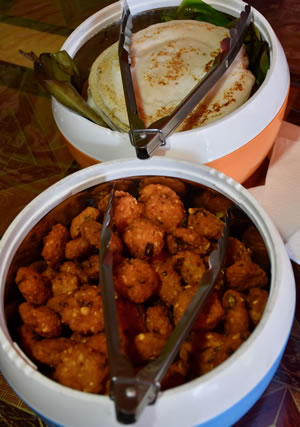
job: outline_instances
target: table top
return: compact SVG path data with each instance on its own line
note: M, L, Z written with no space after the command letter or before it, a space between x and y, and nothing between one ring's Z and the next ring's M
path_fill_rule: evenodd
M0 2L0 34L1 38L0 53L0 166L0 237L14 218L35 196L55 182L74 171L79 170L79 166L72 157L54 121L51 111L50 99L38 85L29 62L18 53L19 49L38 53L58 51L66 38L82 21L99 9L113 2L109 0L79 0L72 2L49 0L16 0ZM299 297L297 297L297 305L295 321L282 361L272 381L259 401L235 426L265 427L269 426L286 427L300 425L300 378L299 374L300 354L300 314ZM291 88L285 120L300 126L300 48L299 43L300 3L296 0L252 0L248 2L261 11L271 24L283 46L288 60L291 74ZM10 388L0 373L0 426L43 426L43 422L30 410ZM294 265L296 283L300 286L300 268ZM251 181L263 176L264 171L261 169Z

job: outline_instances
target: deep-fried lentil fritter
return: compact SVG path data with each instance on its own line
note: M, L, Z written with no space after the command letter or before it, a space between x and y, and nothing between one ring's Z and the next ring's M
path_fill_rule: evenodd
M60 360L56 367L53 377L55 380L64 385L75 389L91 393L99 393L103 388L103 381L108 374L108 368L105 357L101 354L94 351L88 346L81 344L74 344L61 353Z
M146 261L138 259L126 259L128 258L122 260L115 270L114 282L115 288L121 295L136 303L142 303L152 296L158 290L159 284L159 278L153 267Z
M193 354L194 364L194 368L196 376L202 375L210 371L216 367L228 358L229 354L227 353L225 344L226 340L225 336L219 333L213 332L207 332L197 337L197 344L194 350Z
M152 264L160 279L159 295L162 300L166 305L170 306L174 304L179 296L183 290L183 287L181 283L181 278L178 274L174 269L170 262L166 262L159 260L155 260Z
M210 248L210 244L209 240L192 229L182 227L178 227L171 233L167 235L166 241L169 253L171 254L175 254L180 251L190 250L198 254L206 254Z
M88 282L88 276L86 272L84 270L79 263L72 261L65 261L60 267L60 272L70 273L71 274L77 277L80 283L83 284Z
M175 271L178 273L187 285L196 285L200 283L201 279L207 268L203 259L201 256L191 251L182 251L172 256L172 260L171 261Z
M81 227L81 235L86 238L91 245L98 249L99 249L100 245L101 232L102 226L101 224L92 220L90 220L83 223ZM111 241L109 246L112 253L115 254L121 254L123 250L123 245L121 240L116 233L112 233Z
M82 257L87 255L91 250L92 247L88 240L84 237L78 237L78 238L71 240L66 244L65 251L65 257L70 260L75 260Z
M65 299L68 295L69 294L60 294L55 296L54 296L49 299L46 304L49 308L57 313L60 313L63 304Z
M95 280L99 279L99 255L97 254L93 254L82 262L82 264L81 264L84 270L90 279Z
M93 220L96 221L99 217L100 213L99 210L93 207L87 207L74 218L73 218L70 229L70 233L73 240L74 239L80 236L81 232L81 228L84 222L89 220Z
M232 206L233 202L229 199L221 194L215 191L210 189L211 190L205 190L199 195L194 200L194 205L198 207L202 207L208 210L216 215L220 218L225 216L228 209Z
M224 318L224 310L216 292L213 292L207 301L205 307L199 315L195 322L193 326L193 330L211 330L215 328ZM176 325L184 313L195 294L199 286L193 286L191 287L187 287L179 296L177 301L174 306L174 321Z
M158 184L169 187L170 188L174 191L181 197L183 197L186 191L186 184L182 181L176 178L168 177L164 177L154 176L152 177L146 177L141 179L139 185L139 191L141 192L142 189L146 186L152 184Z
M51 289L49 280L44 276L34 270L30 267L20 267L17 272L16 277L16 282L20 291L27 302L34 304L44 304L51 295Z
M253 287L263 287L267 286L268 282L268 278L266 272L260 267L252 261L250 257L244 257L233 264L225 269L225 277L228 287L234 289L238 291L245 291Z
M232 265L233 264L237 261L245 257L249 257L251 255L251 251L239 240L233 237L229 236L226 250L225 261L224 261L226 266Z
M52 281L52 290L53 296L56 296L62 294L67 294L72 292L79 287L79 282L78 277L70 273L63 272L59 272Z
M51 281L55 276L57 273L57 272L54 268L49 265L47 265L47 266L41 273L42 276Z
M116 301L116 305L120 330L125 333L129 336L129 335L133 336L145 331L145 323L146 319L145 310L143 304L135 304L131 302L119 297Z
M246 231L242 234L242 238L246 245L246 246L251 248L252 258L254 262L255 262L262 268L266 271L268 271L270 266L270 260L268 252L266 246L262 237L258 230L254 225L250 225Z
M243 335L243 337L241 333L235 333L231 334L225 335L225 350L228 355L230 355L235 352L248 337L248 335Z
M159 227L154 224L149 220L145 218L139 218L130 223L125 229L123 233L123 240L127 248L132 256L139 258L145 258L149 257L158 256L163 249L164 245L164 233Z
M107 358L107 341L104 332L92 335L88 335L88 336L75 332L76 333L73 333L71 337L71 341L78 343L85 344L98 353L100 353ZM122 338L121 340L121 346L122 344Z
M241 293L228 289L224 294L222 300L222 304L224 308L225 312L224 329L226 334L234 334L239 333L243 337L248 337L249 333L249 317L246 305L245 297Z
M173 327L170 322L168 310L164 306L160 305L155 305L157 306L152 306L147 309L146 316L146 326L148 331L151 332L156 333L163 336L169 336L173 329Z
M268 293L266 290L259 288L251 288L247 297L246 298L248 309L249 315L251 319L253 325L256 326L260 320L264 311L268 298Z
M100 223L94 220L87 220L89 221L84 221L82 225L80 227L80 233L82 237L86 238L92 246L94 246L98 249L100 245L101 229L102 228Z
M63 337L59 337L57 338L48 338L35 342L32 349L32 353L34 358L41 363L46 364L54 368L59 363L62 352L67 349L74 344L70 339Z
M115 191L114 195L113 208L112 221L115 226L120 233L134 220L142 215L143 207L130 193L122 191ZM99 201L98 208L99 210L104 213L106 209L108 201L110 195L108 195L103 199Z
M33 347L37 341L41 339L41 337L35 333L32 327L28 325L23 324L19 327L18 331L20 342L21 347L22 349L28 357L33 357L32 352Z
M61 314L62 322L67 324L73 331L80 332L86 334L90 333L95 334L102 331L104 328L104 320L103 316L101 292L99 286L83 285L65 298L61 308Z
M30 326L34 332L41 336L48 338L61 336L61 323L60 318L55 311L46 306L35 306L29 303L25 302L19 305L19 312L21 317L24 324Z
M42 256L48 264L55 267L59 263L64 259L65 253L65 247L67 243L70 238L69 230L64 226L60 224L55 224L52 228L48 234L44 239L44 245L42 251Z
M203 208L189 208L188 211L188 227L203 235L208 239L213 239L217 240L221 237L224 226L224 222L220 220L217 216Z
M95 203L97 203L111 193L112 189L112 184L110 183L103 183L93 188L91 192L91 195ZM131 192L135 190L136 186L136 185L133 180L127 179L123 179L119 181L114 181L115 190L118 191L127 192Z
M149 360L157 358L160 354L162 349L167 341L167 337L151 332L145 332L147 333L142 333L136 336L134 340L135 345L138 355L144 360Z
M171 231L181 224L186 214L183 203L177 194L170 188L166 186L158 184L150 184L141 189L140 194L139 201L144 204L144 215L148 218L155 224L160 226L165 230L169 232Z
M115 199L113 209L113 221L118 231L122 232L125 228L142 215L143 207L133 196L126 192L116 191L115 194Z
M194 330L212 330L217 327L217 326L224 318L225 313L220 300L219 299L217 292L212 292L206 303L204 308L197 318L193 327Z

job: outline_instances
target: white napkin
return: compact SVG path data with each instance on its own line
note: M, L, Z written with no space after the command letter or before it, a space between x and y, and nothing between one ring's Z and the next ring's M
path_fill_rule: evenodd
M274 144L264 185L248 189L252 194L260 203L272 219L279 231L286 246L289 255L292 260L300 264L300 127L294 125L286 122L283 122L278 136Z

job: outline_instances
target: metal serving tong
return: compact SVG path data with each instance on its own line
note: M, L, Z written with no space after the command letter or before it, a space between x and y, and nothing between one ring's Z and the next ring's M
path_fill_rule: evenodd
M230 29L230 38L225 38L221 43L221 52L216 58L210 70L187 95L175 109L171 115L163 117L146 128L138 113L131 73L130 68L131 61L130 52L130 48L133 24L132 17L127 1L124 0L119 42L119 60L125 99L130 128L129 135L131 143L136 149L137 158L144 159L149 158L154 151L161 146L166 145L166 138L175 131L175 130L187 116L199 103L209 91L214 86L229 67L238 53L242 45L251 20L251 7L246 5L234 27Z
M184 314L168 339L158 358L150 362L138 372L136 373L132 364L120 351L120 339L114 289L112 267L112 255L109 249L112 232L110 226L111 214L113 207L114 188L110 196L102 227L100 246L100 254L99 263L103 305L104 319L111 379L110 396L114 400L117 420L121 423L130 424L136 421L146 405L154 403L160 390L160 383L177 354L192 327L194 322L202 309L215 284L218 274L223 263L229 233L230 219L229 211L226 216L222 235L218 242L216 247L209 256L209 267L203 276L197 291Z

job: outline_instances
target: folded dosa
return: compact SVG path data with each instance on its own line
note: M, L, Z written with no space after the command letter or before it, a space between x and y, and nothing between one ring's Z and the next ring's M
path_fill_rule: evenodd
M139 116L144 122L146 127L160 118L170 114L188 93L209 70L220 50L220 43L224 38L229 36L229 30L209 23L191 20L176 20L152 25L132 35L131 52L131 70ZM248 69L248 58L243 46L227 72L217 84L184 121L177 130L183 130L192 129L212 122L228 114L236 109L249 98L255 79L252 73ZM98 111L110 126L127 132L129 128L118 57L118 41L99 55L93 64L89 75L88 98L89 104Z

